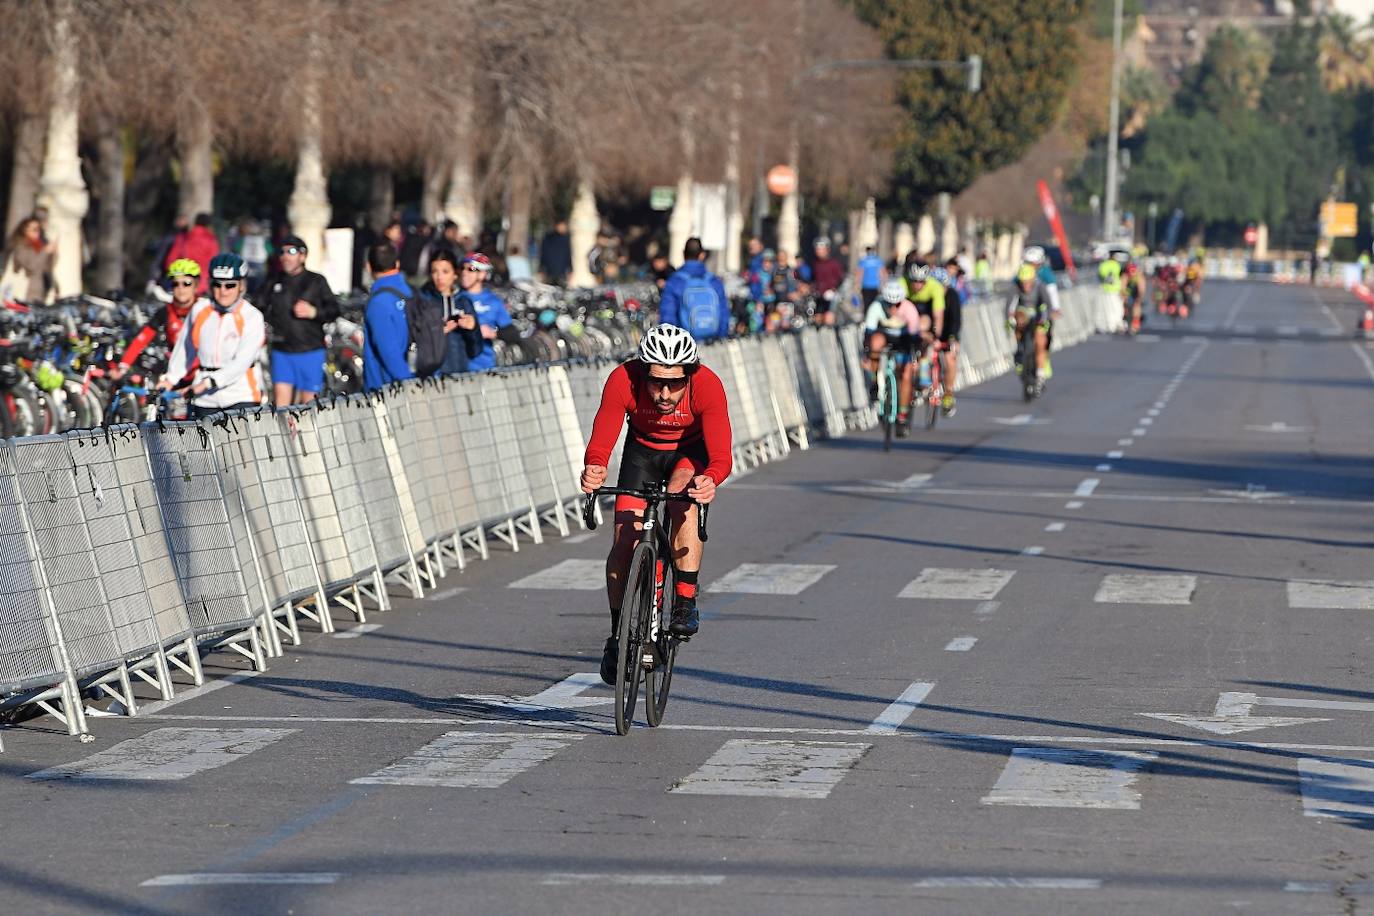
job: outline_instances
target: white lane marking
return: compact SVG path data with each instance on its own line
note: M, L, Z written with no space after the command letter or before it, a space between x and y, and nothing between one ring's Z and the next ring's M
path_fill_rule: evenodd
M255 873L197 873L161 875L140 883L142 887L204 886L227 885L323 885L334 884L344 876L340 873L326 872L282 873L259 872Z
M1150 574L1108 574L1103 579L1094 597L1096 603L1158 604L1181 605L1189 604L1196 589L1197 577L1192 575Z
M1138 772L1159 756L1152 752L1116 752L1054 748L1015 748L1004 769L990 793L981 799L982 804L1039 807L1057 807L1126 810L1140 809L1140 793L1132 788Z
M1355 609L1362 610L1374 609L1374 581L1309 581L1290 580L1287 584L1287 593L1289 608Z
M1088 478L1079 483L1074 493L1075 497L1088 497L1092 495L1100 483L1100 480L1096 478Z
M1262 425L1251 424L1244 427L1248 431L1252 431L1276 433L1299 433L1307 431L1307 427L1297 426L1290 426L1282 421L1276 421L1270 424Z
M921 487L927 484L933 476L929 473L915 473L897 483L897 487L905 489L912 489Z
M593 591L605 589L605 559L566 559L546 569L529 575L509 583L508 588L518 589L579 590Z
M1282 889L1286 892L1309 893L1334 893L1337 889L1337 885L1333 882L1288 881ZM1340 884L1340 888L1345 895L1357 894L1374 893L1374 881L1358 881Z
M1351 347L1364 366L1371 379L1374 379L1374 359L1372 359L1366 349L1356 342L1352 342Z
M373 623L366 623L344 630L337 631L331 635L335 638L342 639L357 638L367 633L381 628L383 624Z
M1106 458L1114 460L1124 458L1124 452L1120 450L1114 450L1107 453Z
M1130 446L1134 444L1134 438L1127 438L1119 439L1117 444L1120 446Z
M1108 463L1103 463L1096 466L1095 469L1098 472L1110 472L1112 469L1112 465Z
M889 734L895 732L924 700L935 685L929 682L912 682L894 702L888 705L864 732L870 734Z
M1139 437L1144 436L1147 432L1146 428L1141 427L1137 427L1132 430L1131 435L1134 437Z
M467 588L462 586L458 586L435 592L427 596L426 600L435 601L442 601L453 597L467 590Z
M581 738L581 735L537 735L501 733L449 732L419 749L413 754L398 760L371 775L350 780L350 784L413 786L455 788L495 788L553 756Z
M1299 761L1299 771L1303 801L1304 815L1310 817L1339 817L1374 822L1374 760L1335 760L1315 758L1304 758Z
M665 887L670 886L718 886L724 883L725 875L657 874L629 873L549 873L540 882L543 886L561 886L590 884L600 886L608 885Z
M1138 422L1140 426L1145 427L1151 426L1154 421L1153 418L1146 416L1148 417L1141 418Z
M836 567L831 564L761 564L745 563L710 584L706 590L713 593L741 593L752 594L797 595L820 580L824 575Z
M1162 400L1155 402L1154 407L1161 410L1167 406L1167 400Z
M1054 522L1047 525L1043 530L1046 532L1056 533L1064 531L1066 526L1065 522Z
M956 889L1021 889L1044 890L1091 890L1100 889L1104 883L1100 879L1047 877L951 876L925 879L915 882L914 887L921 888Z
M1082 501L1077 500L1073 500L1065 503L1065 508L1071 510L1076 510L1082 508L1084 504Z
M118 743L107 749L84 759L28 774L29 779L82 781L107 780L167 781L184 779L203 771L221 767L294 733L296 729L250 728L223 729L184 727L164 727Z
M456 699L523 712L535 713L550 710L583 708L614 703L613 697L607 695L597 696L584 696L587 689L604 687L598 672L575 673L560 682L534 695L519 697L495 695L457 695Z
M234 672L221 679L206 682L200 686L182 690L179 686L173 698L139 705L139 715L144 716L155 714L170 707L244 681L257 676L263 672L256 670Z
M1029 414L1021 414L1010 418L1004 417L996 417L992 418L994 422L1004 425L1011 426L1044 425L1052 422L1048 419L1040 418L1034 418Z
M1044 546L1034 545L1025 547L1021 552L1022 555L1027 556L1038 556L1044 553Z
M563 540L563 544L578 544L586 542L597 537L599 533L592 531L587 531L569 536Z
M691 794L823 799L873 745L844 742L808 742L777 740L730 739L705 764L671 788L670 792Z
M944 648L945 651L958 652L963 652L970 651L975 645L977 641L977 637L966 636L953 638Z
M926 568L900 591L898 597L909 598L971 600L992 600L1012 578L1016 572L992 569L972 569Z
M1119 738L1096 735L998 734L975 734L928 731L899 731L892 733L869 733L864 729L843 729L812 727L778 727L739 725L694 725L663 723L659 729L709 733L770 734L810 735L820 737L860 737L868 734L944 742L954 740L998 744L1029 744L1104 745L1154 747L1207 747L1237 750L1279 750L1321 754L1374 754L1374 746L1313 744L1285 742L1247 742L1224 739L1195 739L1159 737ZM495 723L489 718L421 717L238 716L216 716L169 713L155 717L160 720L212 723L262 723L342 725L354 724L372 727L389 724L409 726L526 726L547 734L552 724L548 719L508 719ZM613 733L613 723L586 718L569 722L569 727L585 731ZM1312 723L1326 720L1306 718Z
M1147 416L1152 418L1159 416L1161 412L1161 408L1152 408L1147 411Z
M1000 601L981 601L976 607L974 611L975 615L982 616L987 616L996 613L1000 606Z

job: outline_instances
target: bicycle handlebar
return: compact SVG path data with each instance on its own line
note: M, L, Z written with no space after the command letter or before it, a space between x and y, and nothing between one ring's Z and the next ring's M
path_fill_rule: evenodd
M709 505L698 502L684 492L670 493L660 490L638 490L616 487L603 487L591 493L584 494L582 512L584 522L588 530L596 530L597 524L594 513L595 500L598 495L628 496L644 500L649 503L665 501L689 503L698 507L697 527L699 540L704 543L708 540L707 521Z

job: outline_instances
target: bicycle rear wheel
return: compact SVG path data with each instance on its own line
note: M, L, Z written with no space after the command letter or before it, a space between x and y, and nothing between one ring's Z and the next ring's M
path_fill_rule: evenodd
M670 612L675 593L675 581L671 563L665 563L662 599L657 610L658 632L654 653L656 665L645 673L646 721L649 726L656 727L661 723L668 699L678 642L669 632Z
M637 699L642 669L641 661L644 642L647 637L653 600L653 550L648 544L640 544L635 550L629 567L618 635L617 674L615 692L615 716L617 735L627 735L633 720L633 714Z
M930 430L935 427L942 406L943 394L941 386L937 384L931 387L925 403L925 429Z

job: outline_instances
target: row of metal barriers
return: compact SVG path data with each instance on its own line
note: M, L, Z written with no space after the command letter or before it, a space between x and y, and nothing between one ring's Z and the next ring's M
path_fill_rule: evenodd
M203 684L202 656L216 648L239 653L259 671L301 639L302 627L332 632L336 616L361 622L391 606L391 588L419 597L443 576L500 546L513 551L581 526L578 480L587 436L613 361L602 359L403 383L372 395L322 400L304 409L234 412L195 422L148 423L9 440L0 449L0 711L30 706L57 718L73 736L87 733L86 702L109 702L106 711L136 716L143 694L170 701L185 684ZM808 447L812 435L837 436L872 422L861 361L862 329L850 327L709 344L702 358L722 379L730 403L736 465L746 469ZM986 373L1004 348L989 348L966 361Z

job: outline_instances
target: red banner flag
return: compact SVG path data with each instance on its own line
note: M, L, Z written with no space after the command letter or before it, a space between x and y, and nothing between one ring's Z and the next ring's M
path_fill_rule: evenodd
M1067 270L1071 278L1076 279L1076 269L1072 256L1069 244L1058 209L1055 203L1047 183L1042 179L1036 184L1043 213L1050 224L1063 256Z

